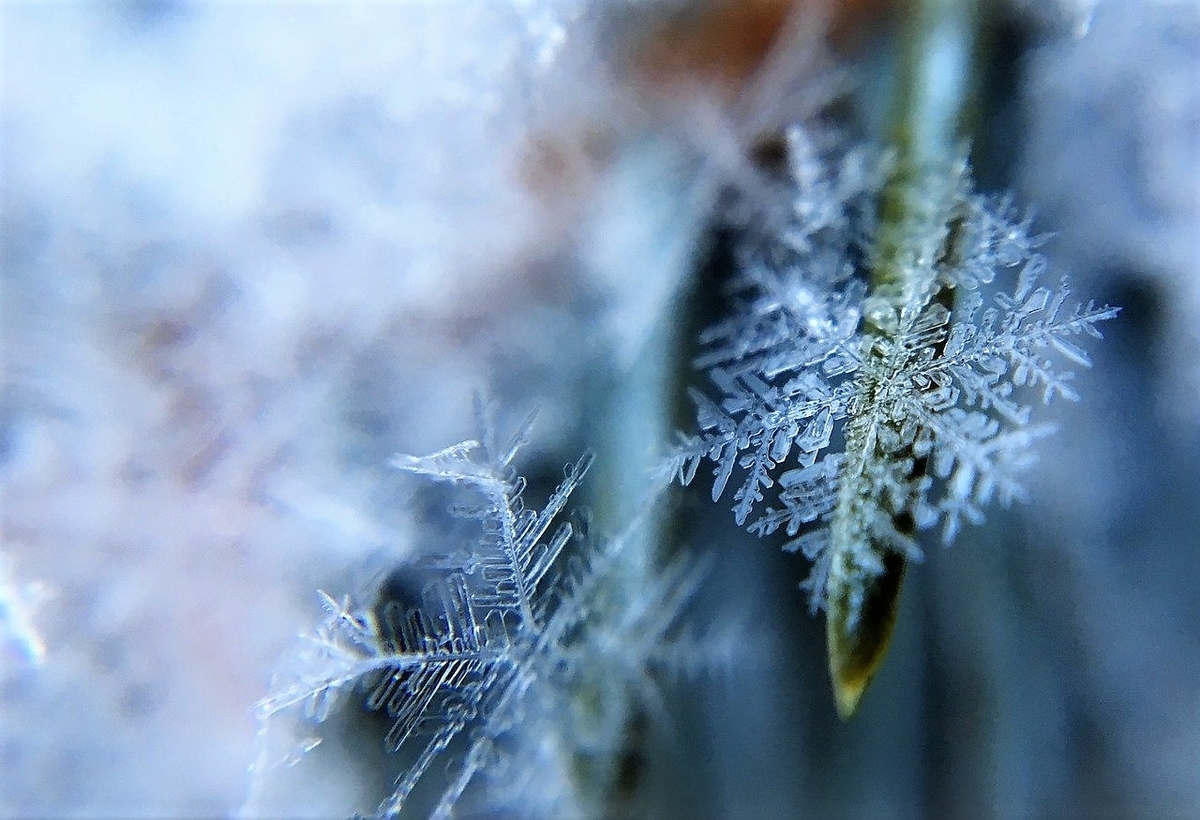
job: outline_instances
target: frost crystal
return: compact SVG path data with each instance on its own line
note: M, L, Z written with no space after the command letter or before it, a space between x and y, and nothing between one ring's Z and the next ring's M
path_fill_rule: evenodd
M16 577L16 559L8 553L0 551L0 649L6 657L15 655L14 661L17 666L39 666L45 661L47 650L45 640L35 624L37 612L40 606L49 595L46 585L39 581L20 583Z
M585 540L583 553L562 560L574 533L571 523L554 525L592 462L590 454L567 466L564 478L541 511L527 508L521 498L526 483L510 466L533 420L531 416L507 447L496 448L487 411L480 409L482 436L424 457L397 456L397 468L470 488L483 502L466 514L483 522L483 538L459 554L433 557L425 563L448 572L425 587L422 604L411 608L393 600L373 609L320 593L326 617L308 641L301 672L258 706L263 717L302 703L310 720L323 721L335 699L357 685L364 692L366 708L385 712L393 721L384 741L390 750L409 749L411 764L396 778L393 792L377 808L380 816L394 816L439 757L449 761L433 815L447 816L473 782L481 779L486 807L542 817L593 813L579 787L581 769L601 783L612 779L633 701L653 692L653 673L687 672L704 663L701 651L675 635L680 612L697 588L702 570L694 563L674 563L633 588L627 583L623 551L629 539Z
M698 360L718 392L715 398L693 389L700 434L680 437L667 465L684 485L691 482L704 459L715 463L712 496L717 501L732 480L735 521L762 536L782 530L791 538L784 548L801 550L816 563L807 583L814 610L824 605L831 572L854 595L881 573L887 552L919 558L915 530L940 526L944 540L952 541L964 520L977 524L986 503L1020 498L1019 472L1032 464L1031 444L1050 428L1033 422L1022 388L1037 388L1046 403L1057 394L1073 401L1072 374L1058 368L1062 359L1086 367L1090 360L1075 338L1100 335L1096 325L1118 313L1115 307L1068 303L1068 284L1043 285L1045 258L1035 251L1039 242L1008 201L971 193L962 164L922 182L899 260L900 274L868 292L863 273L886 263L881 247L893 240L874 224L874 202L883 176L859 155L833 152L818 157L799 129L790 135L794 209L788 224L746 233L734 315L704 333L707 349ZM1013 277L1009 290L993 288L996 279Z

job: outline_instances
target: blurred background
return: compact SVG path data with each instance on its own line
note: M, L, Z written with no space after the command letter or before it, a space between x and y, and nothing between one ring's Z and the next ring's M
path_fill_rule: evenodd
M386 466L394 452L426 453L472 435L471 393L483 388L500 402L504 430L536 406L543 410L524 471L550 479L586 445L611 454L642 440L613 421L602 396L641 383L665 336L685 338L720 314L721 191L743 184L758 139L843 97L869 121L897 12L884 2L485 0L373 3L17 2L0 5L0 365L0 812L12 816L214 816L235 813L247 800L258 725L252 710L297 635L319 617L314 590L349 591L419 553L428 500ZM911 571L891 654L853 723L837 721L826 679L823 623L807 615L803 560L739 532L703 486L684 496L684 548L713 548L717 565L700 609L749 617L764 656L713 681L668 688L673 720L645 745L639 813L661 816L1196 816L1200 811L1200 4L1190 0L999 0L986 6L973 157L978 183L1032 208L1053 268L1070 273L1077 295L1123 306L1078 384L1083 401L1049 408L1060 433L1042 444L1027 506L1001 510ZM310 781L306 814L337 815L373 806L352 742Z

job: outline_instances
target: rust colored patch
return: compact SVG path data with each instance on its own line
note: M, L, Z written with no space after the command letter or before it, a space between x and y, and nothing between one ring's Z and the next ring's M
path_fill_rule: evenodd
M544 134L531 140L522 158L519 173L521 182L534 193L543 204L558 204L589 189L597 177L606 167L612 152L611 139L606 139L598 130L581 127L574 130L554 135Z
M831 43L844 46L855 39L855 35L872 24L889 4L883 0L841 0L827 4L810 0L714 0L676 17L652 30L644 45L634 56L632 62L635 76L649 88L668 89L675 86L698 84L716 90L724 96L734 96L763 64L792 14L811 14L815 20L823 8L828 11Z
M698 0L680 13L640 20L635 13L618 22L623 33L620 45L608 56L619 82L631 93L642 119L652 127L669 123L680 114L679 103L697 95L728 104L738 99L762 67L794 14L829 27L829 42L840 51L853 50L862 33L869 31L891 4L885 0ZM521 185L532 193L545 212L547 236L566 243L586 209L598 181L606 173L621 140L621 124L588 118L534 136L523 149L514 172ZM786 150L778 133L758 134L746 149L759 168L778 171L786 160ZM538 254L552 256L553 248L543 246Z

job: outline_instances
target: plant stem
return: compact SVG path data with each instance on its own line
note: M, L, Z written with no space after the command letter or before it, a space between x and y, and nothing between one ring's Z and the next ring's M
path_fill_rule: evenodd
M892 451L880 443L875 417L867 418L880 399L877 374L882 368L883 357L896 341L903 306L949 301L949 294L939 290L935 270L952 232L951 213L959 193L962 164L958 158L970 84L970 67L979 15L976 0L907 0L901 7L903 18L896 59L897 82L889 138L895 152L895 165L879 199L879 221L871 268L871 291L864 310L864 358L857 408L846 424L846 459L832 526L832 557L826 590L828 663L838 711L844 720L854 715L867 687L886 654L893 632L906 561L893 544L879 543L868 520L871 513L879 507L878 488L872 479L883 461L912 463L907 479L916 482L926 473L926 459ZM914 536L916 524L906 506L892 517L897 532Z

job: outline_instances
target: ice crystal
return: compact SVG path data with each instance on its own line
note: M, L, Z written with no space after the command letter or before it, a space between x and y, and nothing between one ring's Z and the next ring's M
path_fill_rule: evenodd
M20 582L16 576L16 559L8 553L0 551L0 645L6 657L12 656L16 666L39 666L45 661L47 650L45 640L35 623L38 610L49 594L47 586L40 581Z
M511 467L533 420L531 416L507 447L497 448L485 412L480 413L482 436L423 457L398 456L393 464L400 469L469 488L482 502L460 512L483 523L482 538L457 554L429 557L423 563L445 572L427 585L419 606L390 601L374 607L320 593L326 617L309 638L299 673L259 705L263 717L302 704L309 719L323 721L335 700L350 690L365 692L365 707L385 712L392 722L384 742L390 750L411 749L411 762L395 780L393 792L377 807L379 816L395 816L438 758L449 760L433 815L446 816L475 780L483 781L482 800L490 809L512 809L541 817L594 812L579 781L579 770L602 782L613 778L632 703L653 697L655 674L687 673L703 663L700 648L676 637L679 614L696 589L702 569L696 562L675 562L633 587L624 576L626 538L579 537L570 522L556 523L592 462L590 454L566 466L564 478L541 510L527 508L522 499L525 482ZM566 549L574 540L583 542L580 551Z
M1117 309L1089 302L1072 305L1067 281L1046 285L1039 241L1009 201L971 192L964 163L926 174L914 187L904 237L898 240L878 227L873 203L887 174L886 163L871 163L859 153L830 149L817 153L800 129L789 134L793 207L788 224L746 229L734 313L702 336L707 349L697 360L716 389L716 397L692 389L700 433L681 436L667 464L682 483L691 483L702 460L713 462L712 500L717 501L732 481L735 520L761 536L786 531L788 549L800 549L816 563L807 585L814 609L823 606L831 572L857 596L883 569L888 552L919 558L916 530L940 526L944 541L953 540L963 521L978 523L988 502L1022 497L1019 473L1033 461L1032 443L1051 429L1033 421L1026 388L1037 388L1044 403L1058 395L1075 400L1071 376L1059 363L1090 364L1076 338L1099 335L1097 324L1116 315ZM900 272L868 289L865 274L890 263Z

